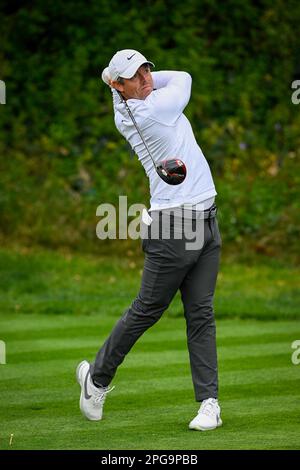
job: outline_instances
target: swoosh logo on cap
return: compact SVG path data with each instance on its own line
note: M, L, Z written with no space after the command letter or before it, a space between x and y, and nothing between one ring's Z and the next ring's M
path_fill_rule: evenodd
M84 393L85 399L89 400L89 399L93 396L89 394L87 390L87 383L88 375L90 374L89 370L88 373L86 375L84 382Z
M127 57L127 60L129 60L137 53L135 53L129 57Z

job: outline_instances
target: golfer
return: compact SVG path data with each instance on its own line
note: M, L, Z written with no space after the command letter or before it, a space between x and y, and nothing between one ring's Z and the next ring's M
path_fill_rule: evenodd
M127 49L116 52L108 66L102 73L102 78L112 91L116 127L133 148L145 170L150 182L150 207L143 220L143 225L146 229L142 242L145 259L143 274L139 293L114 327L110 335L99 350L93 363L82 361L76 369L77 380L81 387L80 410L88 420L101 420L106 395L112 390L109 386L119 366L139 337L159 320L179 289L183 303L191 371L196 401L201 403L198 412L189 424L189 428L202 431L214 429L222 424L218 399L218 377L216 343L216 332L213 308L213 299L219 265L221 242L216 215L216 206L214 202L216 191L208 164L196 141L189 121L183 113L191 94L191 75L181 71L165 71L151 72L154 65L136 50ZM166 183L157 173L144 143L145 142L155 162L177 157L186 166L186 177L182 183L174 186ZM202 231L202 243L191 247L190 234ZM171 237L164 237L163 219L169 215ZM186 218L190 222L189 231L181 230ZM159 236L153 236L152 226L159 229ZM135 120L136 126L128 113L127 104Z

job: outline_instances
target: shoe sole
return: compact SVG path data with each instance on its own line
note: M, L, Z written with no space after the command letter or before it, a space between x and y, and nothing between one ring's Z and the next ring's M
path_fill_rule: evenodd
M83 415L84 417L85 415L82 408L83 392L83 384L81 380L80 371L81 368L86 361L84 360L78 364L78 365L76 369L76 377L77 381L81 388L81 391L79 403L80 410Z
M82 383L81 383L79 371L82 366L85 362L88 362L84 360L82 361L78 364L78 365L76 369L76 379L79 385L82 387Z
M85 359L78 364L78 365L76 369L76 377L77 381L81 388L81 391L79 403L80 410L83 416L90 421L99 421L103 418L94 418L88 417L85 413L83 409L82 402L84 397L83 396L83 384L81 380L80 373L80 368L84 365L82 364L88 363Z
M192 430L203 431L207 431L217 429L217 428L222 426L223 423L222 422L221 418L220 418L216 426L208 428L204 428L200 426L192 426L194 427L189 426L189 429Z

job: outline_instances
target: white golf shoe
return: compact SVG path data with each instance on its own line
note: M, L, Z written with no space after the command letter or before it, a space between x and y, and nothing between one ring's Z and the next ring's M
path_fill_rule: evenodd
M212 430L222 425L222 421L220 415L220 407L218 403L218 399L210 398L203 401L202 402L197 415L189 424L189 428L195 430L202 430L200 431Z
M94 385L91 378L90 371L90 365L85 359L77 366L76 373L76 377L78 382L81 387L80 404L80 409L82 413L87 419L96 421L102 419L103 411L103 407L107 394L115 388L113 387L111 388L107 387L99 388Z

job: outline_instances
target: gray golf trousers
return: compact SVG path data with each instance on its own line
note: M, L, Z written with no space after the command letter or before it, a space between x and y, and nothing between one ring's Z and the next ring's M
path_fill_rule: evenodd
M179 288L180 289L186 323L187 340L194 391L196 401L201 401L210 397L218 398L218 378L215 323L213 307L213 299L218 271L221 245L221 239L216 217L199 221L199 212L192 211L190 232L202 231L203 237L203 243L194 249L187 249L187 242L191 242L191 234L182 228L183 219L176 214L170 217L170 239L164 239L164 232L160 227L159 236L153 237L149 231L161 225L163 211L150 212L153 219L151 226L144 228L144 237L142 241L142 247L145 254L145 260L140 289L138 295L114 327L111 333L98 352L90 370L93 381L96 385L108 386L112 380L118 367L137 340L146 330L157 322L168 307ZM181 226L182 238L176 238L178 231Z

